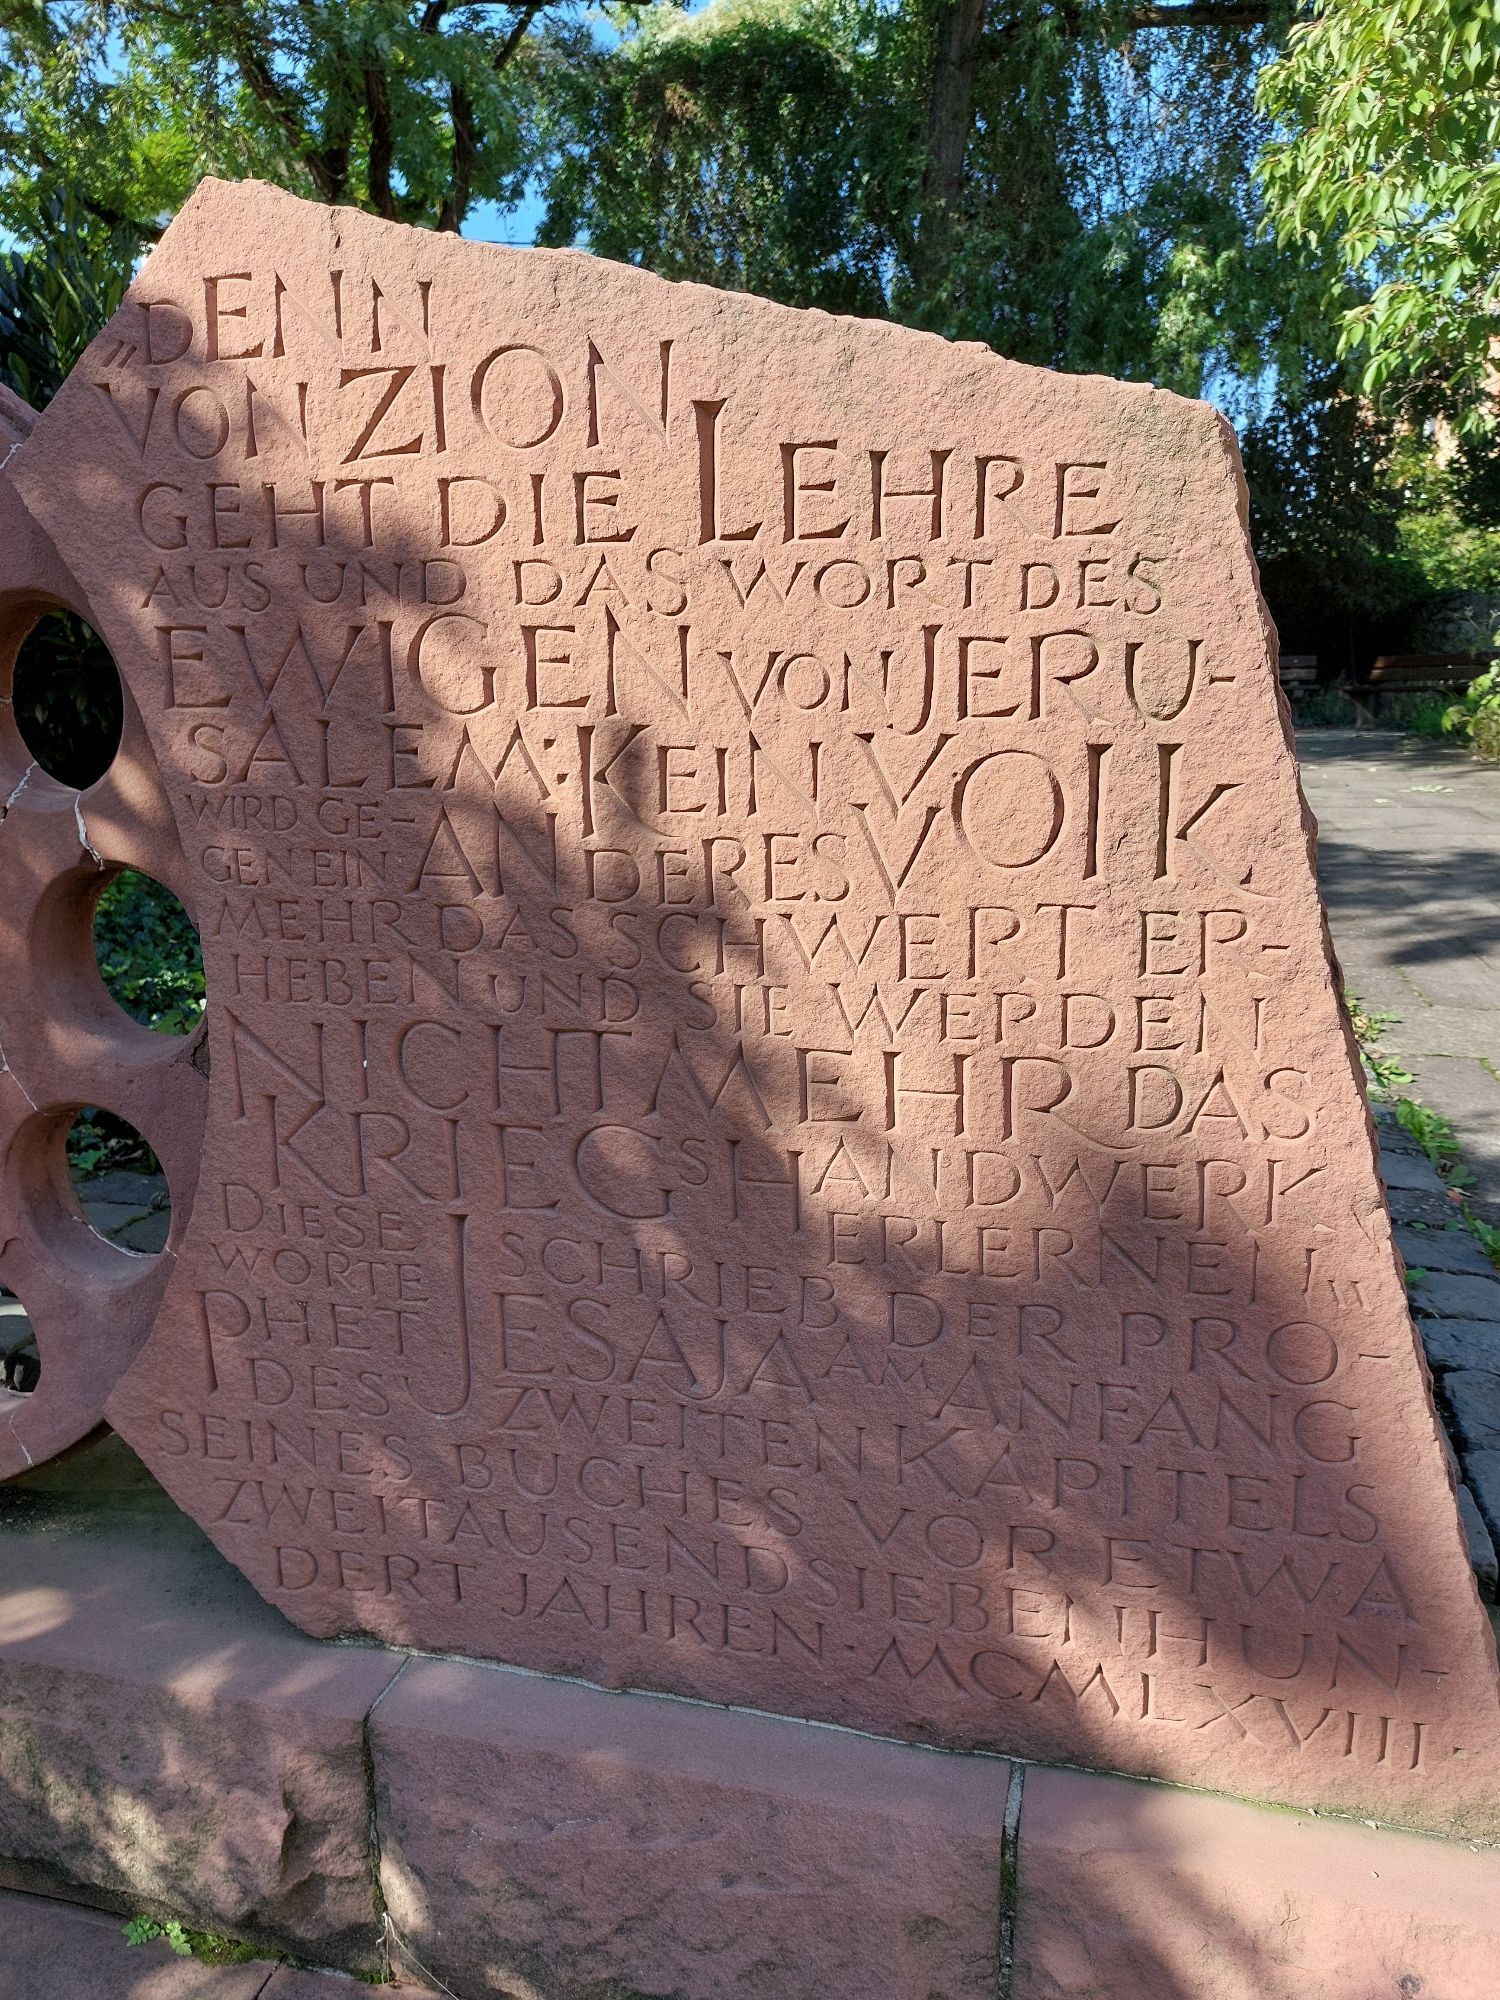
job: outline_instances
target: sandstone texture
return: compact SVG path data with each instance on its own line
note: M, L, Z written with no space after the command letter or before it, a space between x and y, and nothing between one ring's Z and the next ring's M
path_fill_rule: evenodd
M685 2000L809 2000L877 1994L884 2000L992 2000L998 1981L1002 1839L1010 1768L1001 1760L960 1759L766 1718L596 1691L457 1663L421 1662L409 1666L371 1719L384 1894L394 1933L412 1961L464 1996L542 1992L552 2000L587 2000L616 1992Z
M178 1205L179 1232L192 1211L207 1094L199 1041L174 1042L139 1026L116 1005L99 978L90 933L99 892L121 866L136 866L188 896L184 857L140 715L127 689L122 743L110 772L82 795L43 771L17 728L10 695L15 654L40 616L60 606L91 617L86 596L16 493L11 475L37 417L22 400L0 385L0 962L6 970L0 985L0 1277L31 1317L41 1363L41 1382L31 1394L0 1388L0 1479L25 1472L98 1428L110 1389L147 1336L170 1269L171 1258L143 1257L108 1242L88 1225L71 1191L63 1147L73 1113L82 1104L102 1105L145 1131L164 1161Z
M1304 2000L1315 1993L1319 2000L1491 2000L1500 1945L1500 1856L1358 1825L1317 1820L1072 1771L1028 1771L1020 1823L1013 2000Z
M154 1515L136 1509L114 1520L104 1513L24 1532L6 1521L0 1561L0 1883L101 1903L127 1916L145 1911L363 1971L378 1965L379 1933L370 1851L363 1720L401 1663L378 1648L323 1648L271 1617L191 1525L166 1510Z
M675 285L577 253L509 252L212 181L188 204L8 471L108 639L149 739L209 973L210 1101L191 1216L174 1222L162 1310L108 1413L159 1479L266 1595L298 1624L969 1747L1048 1757L1424 1823L1495 1824L1498 1678L1395 1253L1321 912L1230 433L1209 409L1142 387L1048 374L921 334ZM1469 1275L1427 1281L1459 1313Z

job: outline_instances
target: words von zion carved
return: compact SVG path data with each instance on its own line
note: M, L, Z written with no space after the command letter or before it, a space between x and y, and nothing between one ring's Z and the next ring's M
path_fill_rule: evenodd
M356 1633L918 1737L1421 1816L1492 1798L1497 1679L1389 1232L1321 915L1229 435L1209 409L1145 388L1051 375L922 335L667 283L575 253L503 252L303 204L262 187L205 184L13 463L17 490L74 571L142 712L188 858L210 989L211 1102L197 1194L154 1332L109 1406L117 1428L260 1591L312 1633Z

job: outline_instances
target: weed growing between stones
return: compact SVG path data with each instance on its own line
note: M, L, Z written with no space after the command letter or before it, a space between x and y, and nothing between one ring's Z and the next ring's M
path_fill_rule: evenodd
M1412 1073L1406 1070L1396 1058L1382 1053L1378 1046L1380 1034L1394 1021L1394 1016L1369 1010L1352 994L1345 994L1346 1004L1365 1067L1373 1083L1382 1094L1389 1095L1399 1086L1413 1082Z
M190 1927L175 1919L160 1920L140 1915L126 1922L123 1928L126 1944L136 1946L161 1938L177 1957L196 1959L208 1965L224 1966L248 1962L265 1957L266 1953L257 1946L216 1933Z
M1472 1212L1465 1191L1474 1178L1463 1162L1461 1144L1456 1129L1447 1117L1403 1092L1401 1087L1415 1080L1396 1058L1380 1051L1379 1038L1396 1017L1367 1009L1354 994L1345 994L1345 1001L1374 1097L1392 1105L1398 1124L1417 1144L1444 1181L1459 1216L1488 1259L1500 1270L1500 1229ZM1413 1266L1406 1273L1408 1284L1428 1274Z

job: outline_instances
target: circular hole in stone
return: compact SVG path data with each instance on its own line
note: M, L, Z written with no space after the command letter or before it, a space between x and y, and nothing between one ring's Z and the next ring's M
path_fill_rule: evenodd
M106 773L118 750L123 726L123 696L119 672L102 640L85 621L67 610L53 610L33 627L18 650L13 673L13 715L28 752L44 772L72 789L86 789Z
M141 1133L127 1121L105 1109L86 1106L75 1113L68 1130L66 1144L69 1179L80 1214L97 1235L109 1244L132 1254L148 1256L158 1253L166 1243L171 1213L170 1191L158 1158Z
M172 891L149 875L127 867L112 877L100 895L93 915L93 941L96 960L103 983L115 1002L138 1023L163 1034L187 1034L199 1026L205 1006L205 982L200 938L186 910Z
M30 1316L20 1299L6 1287L0 1287L0 1389L30 1395L36 1388L40 1377L41 1361Z

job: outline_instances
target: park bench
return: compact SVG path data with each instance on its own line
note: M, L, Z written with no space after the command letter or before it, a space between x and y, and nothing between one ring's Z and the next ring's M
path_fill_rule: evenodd
M1375 703L1381 695L1395 693L1460 693L1500 655L1500 649L1463 654L1422 653L1381 655L1374 660L1365 679L1344 688L1356 708L1361 726L1375 725Z
M1278 662L1278 675L1281 685L1290 692L1311 689L1317 685L1319 661L1317 654L1282 653Z

